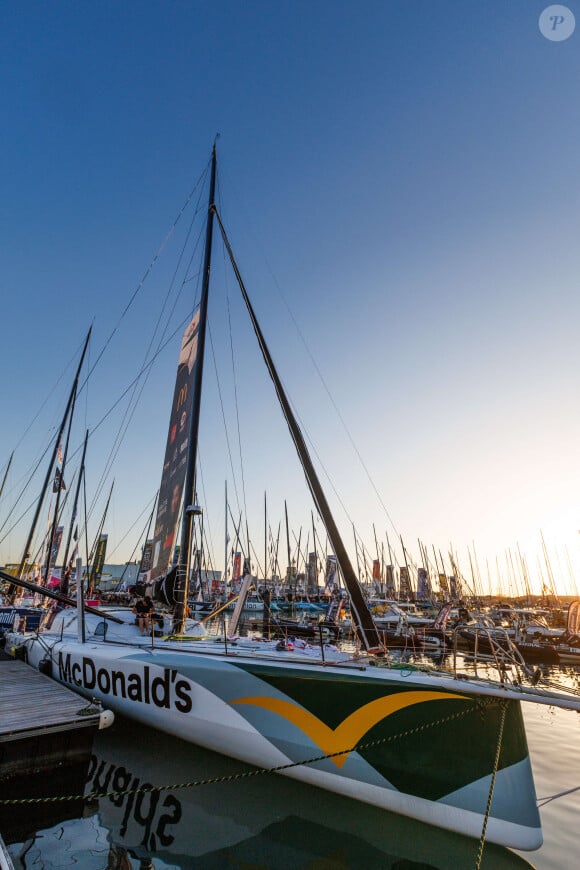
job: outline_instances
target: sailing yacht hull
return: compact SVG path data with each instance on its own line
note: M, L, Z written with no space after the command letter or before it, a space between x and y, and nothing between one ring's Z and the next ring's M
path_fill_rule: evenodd
M37 667L49 648L53 677L86 696L99 698L116 712L190 742L268 770L272 768L289 777L450 830L476 837L481 836L500 731L502 701L490 694L474 695L457 682L360 664L326 664L277 657L267 658L210 649L212 645L198 642L194 650L125 646L102 642L84 644L66 639L49 643L45 633L43 645L27 637L29 663ZM524 850L537 849L543 841L519 700L509 700L487 837L490 841Z

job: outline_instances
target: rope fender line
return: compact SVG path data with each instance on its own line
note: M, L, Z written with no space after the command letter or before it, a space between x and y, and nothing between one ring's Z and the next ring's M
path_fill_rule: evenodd
M496 751L485 813L475 866L476 870L480 870L485 843L487 827L490 815L495 785L496 777L499 765L505 721L508 706L506 701L501 701L501 716Z
M233 782L254 777L275 774L289 769L316 763L329 759L397 741L465 717L473 713L481 714L487 708L497 705L497 699L485 699L479 700L470 708L418 726L400 733L371 741L357 743L354 747L268 768L258 768L240 773L217 777L159 786L149 785L138 788L121 791L97 792L87 794L15 799L0 799L0 806L36 805L46 803L61 803L81 800L87 802L107 798L118 798L130 795L186 789L215 784ZM503 708L502 721L502 730L508 701L499 701ZM496 764L500 760L496 754Z
M537 803L539 808L544 807L551 802L560 798L576 792L580 790L580 786L576 786L571 788L552 795L537 799Z

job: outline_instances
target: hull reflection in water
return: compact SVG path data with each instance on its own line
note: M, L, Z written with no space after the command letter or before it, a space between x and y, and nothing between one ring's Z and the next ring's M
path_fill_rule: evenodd
M168 738L160 732L120 719L112 729L97 736L86 791L112 794L98 800L98 811L91 817L68 822L25 843L9 847L13 858L24 855L21 867L55 867L74 862L86 869L156 867L194 868L253 867L276 870L315 869L319 867L405 870L475 866L479 842L296 782L268 775L243 777L254 769L181 741ZM483 869L529 868L533 865L506 849L488 843L484 851ZM237 780L187 788L170 788L157 792L140 791L149 785L164 786L238 775ZM112 795L113 791L136 793Z

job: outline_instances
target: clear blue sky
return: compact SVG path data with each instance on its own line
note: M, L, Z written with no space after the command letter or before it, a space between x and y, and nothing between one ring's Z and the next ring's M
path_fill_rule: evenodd
M475 547L483 576L519 545L535 575L542 528L563 591L570 586L564 550L580 571L580 390L580 293L580 28L565 42L550 42L539 33L538 18L548 2L431 0L248 2L4 3L0 10L1 174L2 426L0 430L0 473L17 447L0 514L1 525L61 411L84 334L93 322L92 363L117 327L80 403L75 447L137 374L172 273L169 259L154 270L125 318L120 317L206 162L218 131L222 210L242 271L288 390L331 480L329 493L349 546L353 521L371 550L374 522L380 539L401 535L417 559L417 538L447 554L451 542L469 575L467 547ZM276 527L287 498L292 526L306 535L311 505L266 376L262 373L230 276L225 284L222 249L216 245L217 297L210 314L219 360L229 362L229 340L220 323L227 285L234 327L246 503L256 548L261 553L263 492L268 491L270 522ZM91 530L113 475L116 481L108 528L112 561L128 559L145 518L122 540L159 485L179 340L177 335L158 359L107 480ZM208 397L201 449L207 515L220 568L224 479L233 494L218 401ZM118 412L89 442L90 481L95 492L120 421ZM0 543L0 563L19 559L30 515ZM168 326L169 333L186 317L194 299L181 295ZM41 484L38 477L21 504L30 505ZM227 413L235 435L235 409L230 391ZM30 422L49 394L52 398L27 432ZM580 2L566 4L580 20ZM350 437L375 485L371 487Z

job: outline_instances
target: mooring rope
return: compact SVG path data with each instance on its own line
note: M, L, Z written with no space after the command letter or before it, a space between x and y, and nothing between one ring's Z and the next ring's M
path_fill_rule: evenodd
M460 719L474 712L481 713L485 708L497 704L495 700L482 699L468 709L449 715L438 720L416 726L403 732L363 743L358 743L353 747L331 753L327 753L314 757L269 768L257 768L245 772L218 777L160 786L148 785L139 788L122 791L46 797L11 799L0 799L0 806L12 806L28 804L56 803L83 800L87 802L105 798L116 798L143 793L185 789L213 784L233 782L253 777L273 774L289 769L318 762L396 741ZM501 701L505 715L505 702Z
M580 786L574 787L553 795L537 799L537 804L539 808L546 806L547 804L564 796L580 791Z
M503 701L501 705L502 710L496 752L489 791L484 820L476 861L476 870L480 870L483 853L485 844L486 832L491 809L497 771L499 766L499 762L505 721L507 709L507 702Z

